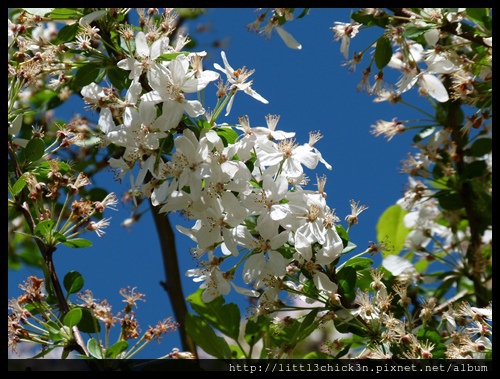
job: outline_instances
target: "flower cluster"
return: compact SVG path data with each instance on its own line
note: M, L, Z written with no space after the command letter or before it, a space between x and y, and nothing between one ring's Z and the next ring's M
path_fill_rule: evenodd
M24 285L19 285L23 292L18 298L14 298L9 301L8 330L8 345L16 354L18 344L24 342L41 345L44 350L36 356L44 356L57 347L63 348L61 357L66 358L70 351L69 346L75 345L78 337L74 325L83 318L86 312L90 313L105 325L105 346L99 345L92 339L88 345L92 358L109 358L130 359L152 341L159 341L164 335L177 331L178 324L170 318L161 321L154 327L150 326L146 332L141 335L139 324L133 309L137 307L136 301L140 300L144 301L143 294L135 292L135 289L125 288L119 290L126 304L122 312L115 315L111 312L112 306L105 300L101 301L94 299L92 292L88 290L77 294L83 304L70 304L71 311L64 317L59 318L54 311L54 306L48 301L45 289L44 279L40 279L35 276L29 276ZM116 344L108 345L110 341L110 328L117 322L121 325L121 331ZM81 327L90 334L99 331L92 323ZM80 276L74 276L70 279L70 274L65 280L73 280L73 285L82 280ZM128 341L136 340L134 344L127 351ZM177 352L181 355L187 353Z
M111 99L98 84L90 84L81 90L87 104L100 104L99 127L104 141L124 148L122 157L110 159L110 166L120 170L121 179L129 171L135 192L149 197L162 213L179 212L195 222L192 228L177 226L178 230L192 239L198 245L191 251L199 259L207 252L207 259L200 261L200 268L189 270L187 275L202 283L203 299L208 302L221 295L227 295L232 287L246 295L259 296L259 290L266 288L259 313L277 301L280 291L288 286L298 292L306 279L312 279L325 301L336 294L336 286L323 268L338 259L344 248L335 224L339 219L327 204L324 189L326 178L318 179L318 191L304 189L308 181L304 168L315 169L320 162L331 169L315 145L323 136L317 131L311 132L307 143L297 144L294 133L277 129L279 116L267 115L267 127L251 127L248 116L242 116L235 128L215 122L224 104L228 115L236 92L241 91L262 102L268 102L253 89L248 77L253 73L245 68L233 69L222 51L223 67L215 63L215 68L226 74L227 90L210 118L199 100L186 100L187 93L200 91L210 82L220 78L217 72L200 69L204 52L184 54L180 52L170 61L153 60L163 52L171 51L162 40L153 41L149 49L144 47L145 37L139 32L136 37L136 59L146 59L148 63L141 66L151 91L141 94L141 85L132 74L136 65L127 58L122 66L131 71L132 82L123 101ZM254 288L244 288L233 283L234 273L241 264L244 283ZM168 136L173 136L173 147L166 160L161 145ZM243 252L244 258L224 271L220 266L229 257L238 257ZM303 269L307 272L290 281L283 281L285 276ZM132 170L136 164L141 168L133 179ZM181 121L192 126L178 130ZM194 127L201 119L203 127ZM114 119L120 119L124 122L118 125ZM161 109L161 115L157 116L157 109Z

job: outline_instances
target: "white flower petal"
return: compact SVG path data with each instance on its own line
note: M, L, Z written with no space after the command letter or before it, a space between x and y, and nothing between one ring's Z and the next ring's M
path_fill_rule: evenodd
M337 292L338 286L330 280L326 274L318 271L313 274L313 281L315 285L318 289L327 293L331 295L335 294Z
M387 269L393 276L397 276L403 273L415 269L411 262L406 259L396 255L390 255L383 259L382 263L383 267Z
M281 26L277 26L276 29L279 35L285 43L289 48L296 49L300 50L302 48L301 44L297 42L291 34L284 30Z
M436 76L428 74L424 74L421 78L420 85L426 90L429 95L435 99L440 102L448 102L449 98L448 92L442 83Z
M435 47L439 39L439 33L438 29L429 29L424 35L424 37L428 45Z

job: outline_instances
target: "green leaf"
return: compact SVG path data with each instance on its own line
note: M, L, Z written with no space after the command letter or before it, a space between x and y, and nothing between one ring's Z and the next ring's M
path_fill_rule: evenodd
M333 357L330 355L325 353L319 352L314 351L314 352L307 353L303 358L304 359L320 359L327 360L325 359L330 359Z
M368 258L360 257L356 257L358 258L353 258L346 261L344 265L344 267L348 266L353 267L356 271L360 271L364 269L372 266L373 262L373 260Z
M46 89L40 91L29 98L29 100L37 110L37 113L41 113L51 109L53 109L62 103L62 101L59 97L60 93L53 90Z
M319 309L317 308L310 311L304 319L301 324L294 337L294 342L299 342L306 339L306 337L310 335L313 331L317 329L318 325L318 321L317 323L316 318Z
M221 337L217 336L211 327L200 317L191 314L187 314L185 320L185 327L186 331L196 344L208 354L215 358L222 359L231 358L231 351L226 341Z
M82 317L82 310L79 308L74 308L65 315L63 319L63 324L68 327L71 328L79 323Z
M26 183L25 179L27 175L27 173L24 173L14 184L11 189L13 193L13 195L18 195L26 185Z
M231 128L217 128L216 131L219 136L223 141L224 142L224 146L227 146L234 143L238 137L238 133L234 130Z
M459 194L457 193L451 193L448 191L438 191L440 192L436 193L436 197L438 198L439 204L443 209L448 210L456 210L460 209L464 207L463 202Z
M349 300L353 300L355 296L356 280L357 280L356 271L353 267L348 266L344 266L337 274L338 285L342 288L344 294Z
M92 242L89 240L81 238L74 238L76 239L65 240L67 241L63 242L64 245L73 248L83 248L90 247L92 246Z
M251 347L257 343L265 334L267 330L269 322L269 319L264 316L259 316L255 322L253 318L248 320L245 327L245 337L244 335L245 340Z
M33 169L33 173L38 176L39 176L44 179L48 179L48 174L52 172L52 168L48 162L44 161L44 162L40 163L37 167ZM58 172L64 175L65 174L69 172L71 168L68 164L62 161L58 161L57 166L58 164Z
M381 70L388 64L391 59L392 55L392 48L391 43L387 37L383 36L377 40L375 54L375 62L378 69Z
M100 325L98 321L93 315L92 311L90 309L86 308L81 308L82 312L82 317L80 322L78 325L79 330L83 333L99 333L100 331Z
M348 253L353 250L357 248L357 247L358 246L353 243L349 241L346 247L343 249L342 254L344 254Z
M43 157L45 150L45 145L42 139L38 138L33 138L27 143L26 148L21 151L20 156L20 160L25 163L29 163L34 162L38 160Z
M69 25L64 26L58 33L57 37L61 43L69 42L74 40L77 33L79 29L79 23L76 23L76 22Z
M60 242L64 242L68 239L65 238L67 237L62 234L58 232L54 232L53 234L53 238L57 241Z
M88 63L77 70L75 77L75 83L79 86L85 86L91 83L99 83L98 79L101 73L101 67L95 63Z
M87 341L87 349L92 356L97 359L104 359L104 356L99 344L94 338L92 338Z
M200 315L203 320L229 337L237 341L239 337L239 331L241 318L239 309L237 305L233 303L228 304L224 304L225 300L222 296L220 296L208 303L203 302L201 295L202 295L203 289L198 289L194 294L189 295L186 299L194 310Z
M304 9L297 17L297 19L301 18L305 16L309 13L309 8L304 8Z
M93 136L86 139L84 139L73 142L73 146L74 145L82 147L91 147L101 142L101 139L95 136Z
M492 146L492 139L490 138L479 138L474 142L470 148L464 151L464 154L470 156L477 157L481 157L491 152L493 147Z
M161 60L169 61L174 59L178 56L184 54L184 55L188 55L188 53L186 52L178 52L176 53L167 53L161 54L158 58Z
M76 293L81 290L84 284L84 279L82 275L78 272L76 271L69 271L65 276L63 280L63 283L66 290L69 294Z
M111 359L118 357L118 355L125 351L128 348L129 344L127 341L118 341L106 350L105 357Z
M66 20L73 19L75 20L80 18L84 15L82 13L76 9L72 8L54 8L54 10L50 13L49 17L55 20Z
M424 139L433 134L436 128L434 127L426 127L415 135L413 140L416 144L417 143Z
M409 212L396 205L391 206L383 213L379 219L376 227L377 233L377 238L379 243L387 239L390 241L388 241L395 249L391 252L383 251L383 256L390 254L397 254L404 249L404 243L411 229L404 227L403 217Z
M487 8L467 8L466 10L467 16L471 19L476 22L484 25L485 19L486 21L489 17L489 12Z
M453 285L457 282L457 278L453 276L449 276L451 277L448 277L444 280L442 282L439 286L435 291L433 295L435 298L439 299L445 296L446 294Z
M342 240L344 249L348 246L349 242L349 237L346 231L341 224L336 224L335 227L337 232Z
M423 35L430 29L429 27L425 28L417 27L414 24L411 23L407 24L403 33L403 36L409 39L415 39Z
M60 332L60 327L57 323L52 320L49 320L49 321L45 323L41 323L45 328L48 331L50 339L51 339L55 342L61 341L62 339L61 330Z
M487 163L483 160L477 160L479 161L475 161L468 163L465 164L464 170L461 175L461 179L465 180L483 176L486 172L487 168Z
M117 67L110 67L107 71L107 75L109 80L114 87L120 92L124 89L129 88L131 80L128 78L129 74L129 72L121 69Z
M53 229L56 223L52 220L45 220L40 222L39 222L34 229L34 234L38 236L44 237L46 239L50 238Z
M368 14L365 12L360 11L356 11L351 14L351 18L355 21L366 26L378 26L384 29L388 22L388 19L387 14L383 13L384 17L375 17L374 15Z
M51 347L43 348L41 352L32 357L29 358L31 359L36 359L41 358L48 354L56 348L58 346L53 346Z

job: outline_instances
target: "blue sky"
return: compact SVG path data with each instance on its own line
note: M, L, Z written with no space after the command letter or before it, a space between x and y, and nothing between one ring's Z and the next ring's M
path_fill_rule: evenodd
M229 62L235 69L244 66L254 70L252 88L268 100L270 104L263 104L242 93L237 94L231 113L227 118L219 118L221 122L236 123L239 116L248 115L252 126L265 125L265 115L270 114L280 115L278 129L296 132L297 143L307 143L309 132L318 130L325 136L315 145L332 168L329 172L320 164L316 170L308 172L312 185L317 174L327 176L326 188L328 204L342 220L342 225L346 226L344 219L350 212L350 199L370 207L360 215L359 224L354 226L350 233L350 240L359 247L355 252L362 252L371 241L376 241L376 224L382 212L402 197L407 176L399 172L401 161L407 158L413 135L409 133L394 137L391 141L372 135L369 128L379 120L390 120L395 117L401 120L421 118L420 114L407 107L373 102L373 97L356 91L356 87L368 62L368 55L353 74L341 65L345 60L340 51L340 42L335 42L331 28L335 21L349 22L350 8L312 8L308 16L286 24L284 28L302 44L302 50L289 49L277 34L269 40L247 31L245 25L255 20L256 14L254 8L208 9L206 15L185 25L189 33L200 42L194 51L206 50L208 54L204 61L204 69L213 69L213 62L223 65L219 50L225 50ZM113 217L103 239L91 234L86 237L93 241L93 247L88 249L72 249L60 246L54 256L55 266L61 278L70 270L78 270L85 279L84 289L91 289L97 299L107 299L117 314L124 305L119 289L129 286L146 295L146 302L139 302L135 313L143 332L163 319L173 315L168 296L160 285L165 278L157 234L149 211L128 231L119 224L131 214L128 206L119 205L119 212L106 211L105 217ZM184 276L185 271L196 266L189 253L193 243L188 237L176 232L176 241L185 296L197 290L199 284ZM178 333L165 336L161 344L153 343L135 358L155 358L169 353L173 347L180 347ZM68 120L75 111L97 123L98 116L83 109L81 101L75 96L70 105L56 109L56 117ZM20 295L18 285L30 275L42 275L30 267L9 273L8 298ZM112 173L105 171L93 180L93 184L115 192L120 197L127 189L128 181L121 184L114 182ZM350 53L363 50L380 35L381 29L361 31L351 42ZM430 104L413 91L403 97L407 102L419 104L432 114ZM210 85L205 89L209 107L214 104L216 87ZM388 68L385 76L393 83L397 81L398 73ZM171 216L171 224L193 225L177 216ZM201 34L195 33L195 29L202 23L208 25L208 32ZM211 43L215 40L222 41L222 48L214 49ZM241 303L242 312L245 316L245 304ZM231 296L227 301L237 301Z

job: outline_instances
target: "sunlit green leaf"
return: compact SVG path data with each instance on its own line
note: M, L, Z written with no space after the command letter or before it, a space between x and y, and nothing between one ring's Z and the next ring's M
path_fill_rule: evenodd
M390 206L380 217L376 227L378 243L388 243L394 249L391 251L383 251L383 255L385 256L389 254L397 254L403 250L406 239L411 229L405 227L403 221L404 217L408 212L397 205Z
M484 24L485 20L489 17L489 12L487 8L466 8L466 10L467 16L476 22L482 24Z
M241 317L238 306L233 303L225 304L222 295L207 303L204 302L201 297L203 290L199 288L196 292L188 296L186 300L189 302L194 311L198 313L203 320L229 337L235 340L238 340Z
M56 241L61 242L65 242L67 240L66 236L65 236L62 234L58 232L54 232L53 235L53 237Z
M434 127L427 127L422 130L415 135L413 140L414 140L415 143L417 143L433 134L436 128Z
M226 341L221 337L217 336L211 327L200 317L191 314L187 314L185 320L185 327L188 334L198 346L208 354L215 358L224 359L231 358L231 351Z
M373 260L368 258L361 257L357 257L347 260L344 265L345 266L349 266L353 267L356 271L360 271L364 269L372 266L373 262Z
M64 245L72 248L83 248L90 247L92 246L92 242L89 240L81 238L76 238L68 240L67 240L64 242L63 243Z
M216 131L219 136L224 142L224 146L226 146L229 144L233 144L236 140L238 137L238 133L234 130L231 128L217 128Z
M357 245L349 241L346 247L342 250L342 254L346 254L353 250L357 248Z
M63 320L63 324L71 328L79 323L82 317L82 310L79 308L75 308L71 310L64 316Z
M430 29L428 28L416 27L414 24L410 23L405 26L405 28L403 34L403 36L410 39L414 39L418 37L422 36Z
M82 147L92 147L103 141L99 138L94 136L87 139L84 139L73 142L73 146L74 145Z
M87 342L87 349L91 355L95 358L100 359L105 359L102 349L101 349L99 344L94 338L90 338Z
M110 359L114 359L118 357L118 355L125 351L128 348L129 344L127 341L118 341L107 349L105 355L106 358Z
M20 193L22 189L26 186L26 182L25 179L27 175L27 173L25 173L15 182L11 189L14 195L16 195Z
M43 237L47 239L51 236L52 231L55 225L55 221L48 219L50 220L45 220L38 223L34 229L34 234Z
M73 19L75 20L81 18L84 14L77 9L73 8L54 8L54 10L49 15L52 19L57 20L66 20Z
M177 52L175 53L166 53L162 54L158 57L160 60L164 60L169 61L174 59L178 56L181 55L186 55L189 53L185 52Z

